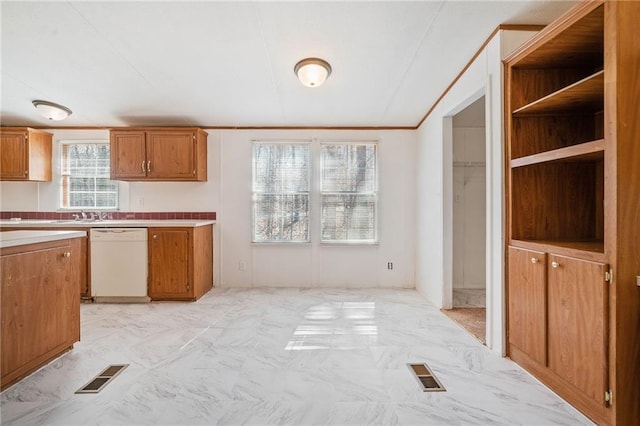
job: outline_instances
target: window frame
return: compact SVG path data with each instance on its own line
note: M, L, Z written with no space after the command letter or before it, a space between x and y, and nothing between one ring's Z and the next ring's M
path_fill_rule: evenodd
M379 193L379 144L377 140L342 140L338 141L324 140L320 142L319 153L319 182L318 195L320 199L319 204L319 241L320 245L324 245L333 246L337 245L350 246L361 245L370 246L379 245L379 204L380 200ZM323 181L324 165L323 146L335 146L338 145L372 145L375 149L375 167L374 171L375 175L373 180L374 190L369 192L355 192L350 194L373 195L375 203L374 214L374 224L373 229L374 235L373 239L358 239L328 240L324 238L323 231L324 219L323 215L324 201L324 195L342 195L350 193L323 190Z
M297 244L310 244L312 241L313 227L312 218L312 200L314 192L312 186L313 162L313 158L311 141L307 140L253 140L251 143L251 165L252 169L251 192L251 243L257 245L275 245L282 244L286 245ZM281 146L294 145L306 146L308 155L307 186L307 191L269 193L268 194L281 195L307 194L307 234L305 240L288 240L284 239L272 240L256 240L256 206L257 202L256 197L257 194L267 194L266 192L256 191L256 162L255 147L258 145L277 145Z
M69 199L70 194L69 189L65 189L65 181L74 176L64 170L69 158L65 158L65 147L72 145L106 145L110 148L110 142L106 139L83 139L81 140L63 140L59 141L59 147L60 151L59 156L60 161L58 169L59 177L59 211L76 211L80 210L95 211L118 211L120 204L121 189L118 181L110 179L108 175L109 180L115 183L115 206L76 206L64 205L65 196ZM91 175L90 177L98 178L102 178L105 176L97 175Z

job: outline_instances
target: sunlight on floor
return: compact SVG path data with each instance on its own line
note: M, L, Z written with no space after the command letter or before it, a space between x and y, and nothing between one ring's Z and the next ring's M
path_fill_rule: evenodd
M331 348L336 349L353 349L353 344L347 342L343 339L336 339L335 336L372 336L371 342L375 343L375 337L378 333L375 317L375 302L332 302L317 305L310 307L305 314L303 323L296 328L292 337L286 345L285 350L326 350Z

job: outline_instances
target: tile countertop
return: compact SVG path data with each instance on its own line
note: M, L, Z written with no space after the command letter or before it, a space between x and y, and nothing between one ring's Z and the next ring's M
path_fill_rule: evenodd
M137 219L125 220L82 221L70 220L28 220L0 220L0 227L9 228L28 228L32 227L63 228L102 228L125 227L139 227L143 228L154 227L198 227L213 224L217 221L211 220L183 219L177 220L135 220Z
M22 230L20 231L12 231L0 232L0 248L5 248L23 245L74 238L84 237L88 234L84 231L36 231Z

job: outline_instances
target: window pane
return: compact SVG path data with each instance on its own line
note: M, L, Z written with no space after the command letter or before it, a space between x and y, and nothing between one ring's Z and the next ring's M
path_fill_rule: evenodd
M65 208L117 208L118 192L117 182L109 180L110 170L110 148L108 143L67 143L62 146L61 172L63 176L61 180L61 206Z
M256 143L253 147L253 242L309 242L309 200L310 156L308 144Z
M321 187L322 197L321 240L325 242L377 242L377 145L370 143L349 143L347 144L322 144L321 149Z
M372 242L376 241L376 195L333 194L322 196L322 241L349 241Z
M309 145L282 144L254 144L254 181L253 188L254 192L273 193L292 193L309 191Z
M309 198L308 194L285 195L265 194L254 194L254 235L253 240L256 242L309 241L309 222L308 218L309 204Z
M367 192L371 193L376 191L376 145L372 144L350 144L330 145L322 144L322 175L321 190L324 192Z

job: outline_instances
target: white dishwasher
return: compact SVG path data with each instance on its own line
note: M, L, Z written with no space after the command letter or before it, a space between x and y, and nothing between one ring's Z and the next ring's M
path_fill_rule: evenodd
M95 302L127 303L146 302L150 300L147 295L147 277L148 273L147 252L147 228L93 228L90 232L91 294Z

